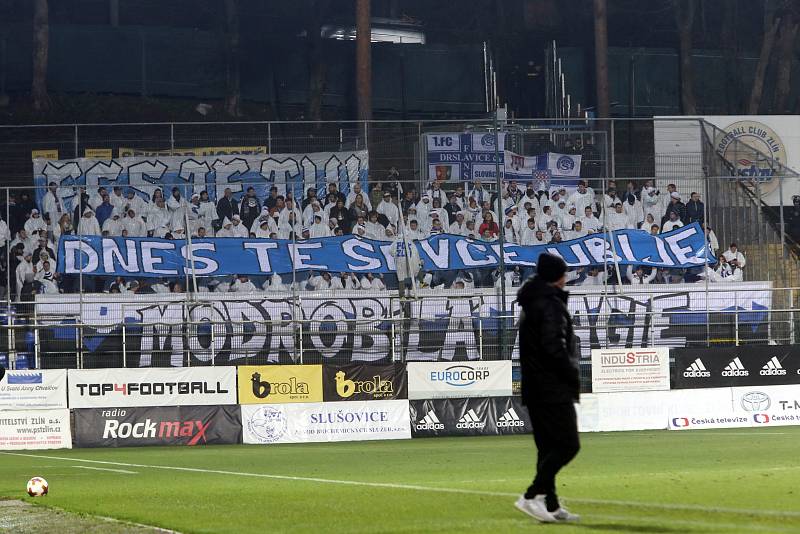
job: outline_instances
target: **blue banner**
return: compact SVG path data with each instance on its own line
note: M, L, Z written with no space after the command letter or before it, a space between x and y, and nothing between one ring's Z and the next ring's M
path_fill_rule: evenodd
M388 273L395 270L395 262L391 252L394 243L360 238L351 235L298 241L230 238L192 239L195 275L203 276L286 274L294 271L320 271L366 273ZM617 262L621 265L640 265L673 268L687 268L716 263L716 259L710 253L706 261L707 248L701 226L694 224L656 236L640 230L621 230L609 235L601 233L558 244L531 246L505 244L505 265L535 266L539 255L544 252L561 256L570 267L575 267ZM59 243L57 271L64 274L140 277L178 277L192 271L188 261L189 247L187 240L170 240L151 238L116 238L62 236ZM499 265L500 245L443 233L415 243L425 271L495 268Z
M347 194L352 184L359 182L366 189L369 157L367 151L295 154L132 157L122 157L107 161L84 158L54 161L38 158L33 161L37 205L43 210L42 201L49 183L56 183L57 195L67 210L73 210L81 187L92 197L99 187L121 186L123 190L129 188L144 202L148 202L155 189L162 188L165 198L169 198L172 187L178 187L182 196L188 200L193 193L208 192L210 200L215 201L223 196L224 190L230 188L237 201L249 186L253 186L259 199L268 198L270 186L277 186L279 194L284 195L290 191L299 200L310 186L322 191L329 183L336 183L340 192Z

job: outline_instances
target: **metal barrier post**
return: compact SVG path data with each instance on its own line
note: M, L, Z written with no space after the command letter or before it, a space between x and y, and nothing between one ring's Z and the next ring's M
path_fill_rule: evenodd
M39 370L40 366L40 340L38 324L38 319L36 311L36 307L34 307L34 368Z
M395 345L396 341L395 328L395 323L393 320L391 323L391 359L393 362L396 361L396 354Z
M78 323L76 330L76 343L77 347L76 354L76 369L82 369L81 355L82 331L82 326Z
M127 368L127 352L126 325L123 319L122 328L122 346L123 364L123 368Z
M212 320L210 323L211 330L210 331L210 344L211 358L212 366L215 366L215 324Z
M794 345L794 289L789 289L789 343Z
M483 360L483 326L483 322L482 318L479 318L478 321L479 346L479 356L480 360Z
M735 346L739 347L739 312L738 307L735 307L734 311L735 317Z
M303 329L303 324L302 320L298 322L299 330L299 346L300 350L299 354L300 362L301 366L303 363Z

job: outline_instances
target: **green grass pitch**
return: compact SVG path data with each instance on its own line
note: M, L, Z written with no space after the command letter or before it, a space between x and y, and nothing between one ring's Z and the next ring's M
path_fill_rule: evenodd
M531 478L536 460L531 436L420 439L399 441L295 445L58 450L26 452L22 455L0 454L0 497L21 499L77 513L103 516L186 532L336 532L359 533L394 532L657 532L800 532L800 427L672 432L664 431L582 434L582 453L559 476L559 493L566 505L584 517L580 525L543 526L517 511L512 504ZM50 483L50 496L30 500L24 493L26 481L33 475L44 476Z

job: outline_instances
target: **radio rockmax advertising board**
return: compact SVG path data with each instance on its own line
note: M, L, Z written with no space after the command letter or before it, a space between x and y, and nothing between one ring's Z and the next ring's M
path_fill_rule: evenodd
M379 400L371 401L308 403L265 405L242 405L243 443L256 444L353 441L395 439L406 439L411 437L408 413L409 405L407 400Z
M505 361L455 362L412 362L407 365L408 371L408 389L409 399L463 398L474 397L512 396L512 363L509 359Z
M793 345L748 345L736 347L703 349L673 349L671 353L675 360L675 368L672 383L675 389L739 386L759 386L793 384L800 384L800 347Z
M209 444L234 444L242 442L241 414L239 406L172 406L101 409L74 409L75 447L109 447L163 445L182 445L191 446Z
M236 404L236 369L232 367L205 367L201 368L160 368L69 370L68 374L69 390L69 403L71 408L102 408L148 406L211 405L223 405Z
M238 366L238 388L240 404L266 404L312 402L321 402L323 398L322 365L269 365L267 366Z

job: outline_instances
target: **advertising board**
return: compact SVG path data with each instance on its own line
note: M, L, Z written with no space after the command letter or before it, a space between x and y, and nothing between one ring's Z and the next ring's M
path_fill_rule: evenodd
M327 365L323 367L323 384L324 398L325 402L338 401L353 401L399 399L408 399L408 391L406 375L406 366L402 364L377 365L369 364L350 364L341 366Z
M675 371L672 382L674 389L694 388L783 385L788 384L800 384L800 347L793 345L744 345L746 346L702 349L672 349L672 355L675 361Z
M596 393L625 391L670 390L669 349L665 346L644 349L592 349L592 391Z
M518 434L533 432L527 410L518 397L483 397L485 398L415 400L410 402L410 417L413 437Z
M69 404L71 408L103 408L149 406L220 405L236 404L236 367L188 367L186 368L160 368L68 370L69 390Z
M408 389L409 399L466 398L502 396L512 396L512 361L452 362L408 362Z
M322 374L322 365L269 365L265 366L238 366L238 392L240 404L264 404L314 402L319 402L323 400Z
M7 372L0 382L0 409L20 409L33 408L38 409L67 408L67 370L35 370L25 371L11 370Z
M66 409L46 409L44 410L8 410L0 411L0 450L23 450L72 448L70 425L70 412Z

